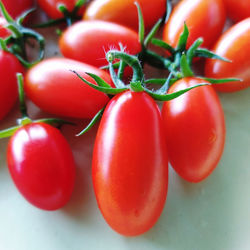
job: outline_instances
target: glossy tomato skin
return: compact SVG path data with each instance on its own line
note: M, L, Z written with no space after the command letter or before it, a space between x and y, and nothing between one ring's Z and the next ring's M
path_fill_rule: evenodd
M59 11L58 8L60 5L64 5L69 12L73 11L74 8L78 0L38 0L38 3L41 8L47 13L47 15L53 19L55 19L62 18L63 16L62 12ZM79 9L78 14L79 16L83 15L84 9L85 11L85 7L84 5Z
M14 19L21 15L22 13L32 8L34 4L34 1L32 0L14 0L16 1L10 0L2 0L2 4L3 3L5 7L8 12Z
M11 36L11 33L8 29L4 27L7 23L7 22L4 17L0 16L0 38L5 38L9 36L10 34Z
M66 204L70 198L73 190L75 179L75 164L71 150L66 140L59 131L59 130L47 124L41 123L31 123L18 129L12 137L8 145L7 154L8 167L13 180L21 194L33 205L41 209L48 210L55 210L60 208Z
M15 56L11 53L0 50L0 75L1 79L0 84L0 120L2 120L15 104L18 95L17 86L17 82L16 73L24 73L24 69L23 67Z
M119 42L127 49L125 51L131 54L135 54L141 52L141 46L139 42L138 36L136 32L124 26L117 24L109 22L101 21L79 21L71 26L64 32L59 41L59 46L62 53L65 57L73 59L87 63L93 65L97 67L103 66L108 64L104 54L111 49L119 49Z
M241 90L250 87L250 56L250 48L249 44L250 38L250 18L248 18L236 24L226 31L220 38L214 46L213 51L217 54L230 60L232 62L225 62L218 60L207 60L205 67L205 74L207 77L218 78L233 77L237 78L242 79L242 82L231 82L223 84L214 85L215 89L222 92L233 92Z
M246 18L250 17L250 1L242 0L224 0L224 1L226 8L227 14L230 18L236 22L238 22Z
M190 182L199 182L203 180L214 170L222 155L225 141L225 125L223 111L220 102L216 93L211 86L203 86L194 89L173 100L163 103L162 116L166 134L166 138L169 158L171 165L182 178ZM171 93L197 84L204 83L204 81L196 78L183 78L175 83L168 92Z
M167 43L174 47L176 47L180 36L183 31L184 22L185 22L189 30L189 37L187 43L187 49L198 38L202 37L204 40L202 47L210 48L214 43L221 33L226 19L225 12L225 8L223 4L222 0L181 0L174 9L169 19L164 28L163 33L163 40Z
M135 5L133 0L93 0L88 6L83 17L84 20L101 20L108 21L120 24L131 28L137 31L138 29L138 16L137 9ZM137 2L139 3L142 10L146 30L149 30L164 14L166 10L166 0L157 0L153 1L149 0L138 0Z
M46 112L61 116L79 118L92 118L109 100L107 95L90 87L77 77L71 70L75 70L77 72L84 78L94 84L96 84L92 78L88 76L85 72L93 73L99 76L107 82L113 84L108 73L90 65L82 63L77 61L64 58L51 58L42 61L30 69L25 76L24 87L25 92L30 99L39 107Z
M145 93L128 91L114 97L107 106L103 115L98 131L94 147L92 167L92 175L94 188L97 201L101 212L108 224L117 232L126 236L133 236L141 234L147 231L155 224L161 213L166 200L168 181L168 162L161 118L158 107L152 98Z

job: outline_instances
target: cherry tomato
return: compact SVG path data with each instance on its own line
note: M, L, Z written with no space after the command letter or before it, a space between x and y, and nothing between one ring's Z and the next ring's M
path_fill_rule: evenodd
M0 16L0 38L5 38L9 36L10 34L11 36L11 33L8 29L4 27L7 23L7 22L4 17Z
M225 9L222 0L181 0L178 4L174 9L167 23L164 28L163 33L163 40L167 43L176 48L181 32L182 34L184 25L185 22L189 30L189 37L187 43L187 49L194 41L200 37L204 39L202 46L208 48L212 46L218 37L221 33L224 26L226 16L225 15Z
M134 3L134 0L93 0L88 6L82 19L89 20L101 20L113 22L129 27L137 31L138 29L138 16L137 9ZM166 0L157 0L153 1L149 0L138 0L137 2L139 3L143 14L145 25L146 30L148 30L163 16L166 11Z
M88 76L85 72L93 73L101 77L107 82L111 84L110 76L106 72L92 66L73 60L62 58L51 58L42 61L30 69L25 76L24 89L27 95L38 107L47 112L55 115L79 118L91 118L107 103L109 99L107 95L90 87L81 80L72 72L69 70L74 70L87 80L95 84L92 78Z
M48 16L54 19L62 18L63 17L63 13L58 10L59 5L64 5L69 12L73 11L74 8L78 0L38 0L38 3L41 8L46 12ZM79 9L78 14L79 16L83 15L83 14L85 7L84 5Z
M135 92L127 91L114 97L109 103L104 112L98 131L94 147L92 167L92 176L95 193L99 207L107 223L116 231L121 234L129 236L138 235L143 233L150 229L155 223L161 214L166 199L168 182L168 162L161 117L158 107L153 99L144 92Z
M0 84L0 120L4 118L6 115L11 109L15 103L17 99L18 94L17 87L17 82L16 73L21 72L19 73L24 73L24 69L23 67L14 55L9 53L2 50L0 50L0 75L1 79Z
M218 60L207 60L205 67L205 75L208 77L218 78L233 77L237 78L242 79L242 82L231 82L223 84L214 85L214 88L219 91L226 92L232 92L244 89L250 86L250 56L250 17L233 26L223 34L217 42L213 50L217 54L232 61L230 62L225 62Z
M34 3L33 0L1 0L5 7L8 12L14 19L19 16L24 12L32 8Z
M75 164L71 150L66 140L59 131L59 130L47 124L41 123L31 123L18 129L12 137L8 145L7 154L7 158L9 170L15 184L20 192L30 203L39 208L47 210L55 210L61 207L67 203L73 190L75 179Z
M250 1L246 0L224 0L225 5L228 16L233 20L237 22L242 20L248 17L250 17Z
M64 56L70 58L84 62L98 67L103 66L108 64L104 54L111 49L119 49L119 42L126 48L126 52L133 54L140 52L141 48L139 41L138 36L136 32L126 27L114 23L102 21L81 21L76 23L71 26L64 32L59 41L59 46L61 51Z
M210 86L204 86L194 89L173 100L163 103L162 113L163 121L165 129L168 153L170 162L172 166L181 177L190 182L198 182L203 180L214 170L222 155L225 141L225 127L223 111L221 105L214 89ZM171 93L197 84L204 83L204 81L196 78L183 78L170 87L169 93Z

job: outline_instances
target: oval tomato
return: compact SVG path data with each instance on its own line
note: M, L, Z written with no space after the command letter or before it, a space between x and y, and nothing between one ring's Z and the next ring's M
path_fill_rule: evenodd
M155 223L161 214L166 199L168 182L168 164L161 117L158 107L153 99L144 92L135 92L127 91L114 97L109 103L105 110L98 131L93 152L92 173L93 183L96 197L99 207L107 223L116 231L121 234L129 236L138 235L143 233L150 229Z
M128 28L114 23L102 21L81 21L76 23L71 26L64 32L59 41L59 46L61 51L64 56L73 59L87 63L98 67L103 66L108 64L104 54L111 49L119 49L119 42L126 48L126 52L131 54L135 54L141 51L141 47L139 41L138 36L136 32Z
M137 31L138 29L138 16L137 9L134 3L134 0L93 0L88 6L82 19L89 20L101 20L108 21L121 24L122 25L127 26ZM141 7L144 19L145 25L146 30L149 30L164 14L166 10L166 0L157 0L153 1L149 0L137 0Z
M75 164L71 150L67 142L58 129L43 123L31 123L18 129L12 137L8 145L7 156L8 165L10 173L15 184L20 192L30 203L39 208L47 210L54 210L60 208L68 202L73 190L75 178Z
M250 18L248 18L238 23L233 26L223 34L217 42L213 50L217 54L232 61L230 62L224 62L220 60L214 60L210 59L206 61L205 70L205 74L207 77L218 78L233 77L237 78L242 79L242 82L231 82L217 85L213 85L216 90L224 92L232 92L244 89L250 86L250 56L250 48L249 44L250 40Z
M248 17L250 17L250 1L246 0L224 0L225 5L228 16L233 20L237 22L242 20Z
M177 6L174 9L169 19L164 28L163 33L163 40L167 43L176 48L181 32L182 34L184 25L185 22L189 30L189 37L187 43L187 49L194 41L200 37L204 39L202 46L208 48L212 46L222 31L225 21L225 9L222 0L184 0L179 2Z
M215 91L211 86L203 86L198 88L193 89L179 97L163 104L162 113L163 121L165 129L168 153L170 162L172 166L181 177L190 182L198 182L204 179L213 171L222 155L225 141L225 127L223 111ZM203 83L205 81L195 78L183 78L175 83L169 90L169 94L197 84Z
M92 118L109 100L107 95L90 87L81 80L72 72L69 70L74 70L80 74L84 78L94 84L96 84L91 77L86 74L85 72L93 73L99 76L109 83L112 82L108 73L92 66L73 60L62 58L51 58L42 61L30 69L25 76L24 87L25 92L30 99L39 107L43 110L49 113L61 116L80 118Z
M38 3L41 8L45 11L48 16L54 19L62 18L64 16L63 13L58 10L59 5L64 5L69 12L72 12L78 0L38 0ZM83 14L85 7L84 5L79 9L78 14L80 16Z
M18 94L17 87L17 80L16 75L19 71L19 73L24 73L24 69L23 67L15 56L11 53L0 50L0 75L1 79L0 84L0 120L4 118L6 115L11 109L15 103L17 99Z
M14 0L16 1L10 0L2 0L2 4L3 3L5 7L8 12L14 19L19 16L24 12L32 8L34 4L34 1L32 0Z

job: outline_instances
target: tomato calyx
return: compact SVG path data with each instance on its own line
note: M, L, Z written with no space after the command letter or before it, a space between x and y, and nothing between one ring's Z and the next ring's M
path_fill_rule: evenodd
M52 125L56 125L69 124L73 125L73 123L61 119L55 118L46 118L34 120L30 119L27 113L27 108L25 102L23 87L23 77L21 73L17 73L18 90L19 96L20 108L21 118L17 119L17 125L0 131L0 138L6 138L12 136L19 128L31 123L46 123Z
M64 4L60 4L58 7L58 11L59 11L63 14L63 18L51 19L49 21L39 24L34 25L33 27L36 28L45 28L57 25L62 23L66 23L68 27L69 26L70 26L75 22L81 19L81 15L80 17L78 14L79 9L87 3L87 0L78 0L75 5L72 11L69 11L65 5Z
M11 31L11 35L4 39L0 39L0 44L2 49L11 53L14 54L23 65L24 67L29 68L35 64L43 59L45 51L45 44L44 37L38 33L31 29L22 26L24 19L35 9L26 10L22 15L18 17L16 21L9 15L2 2L0 0L0 8L3 15L7 22L6 28ZM29 44L29 39L35 40L39 46L39 51L37 59L31 62L28 59L26 45Z
M145 80L142 67L138 57L128 54L123 51L111 50L106 53L106 58L109 63L109 71L112 79L114 83L115 87L112 87L101 78L94 74L86 72L89 76L93 78L97 84L96 85L88 81L79 75L76 71L71 70L84 82L91 87L97 90L110 95L115 95L123 92L128 90L136 92L141 92L143 91L150 95L152 98L158 101L167 101L175 98L194 88L206 85L209 83L205 83L195 85L179 91L172 93L167 93L169 86L174 82L172 78L173 73L170 73L167 79L151 79ZM131 67L133 71L132 79L129 84L125 84L122 79L123 72L124 68L123 65L127 65ZM88 131L101 117L104 109L101 109L95 116L87 126L79 133L76 135L81 135ZM152 90L147 87L147 84L152 82L156 84L163 84L160 88L156 90ZM112 62L119 59L119 66L118 73L116 73Z

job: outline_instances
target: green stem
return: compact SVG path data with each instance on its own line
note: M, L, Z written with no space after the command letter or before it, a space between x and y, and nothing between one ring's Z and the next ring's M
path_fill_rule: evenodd
M100 110L98 112L86 127L80 132L75 136L80 136L84 134L90 130L97 122L98 121L100 120L103 114L105 107Z
M0 40L0 45L2 50L6 52L8 52L9 51L7 47L6 43L1 37Z
M139 41L141 45L143 45L145 33L145 29L143 16L142 13L141 8L138 2L135 2L136 7L137 7L138 18L139 28L138 26Z
M2 13L4 17L8 23L14 22L14 20L8 13L3 3L2 2L1 0L0 3L0 8Z
M23 75L21 73L17 73L16 76L17 76L18 90L20 105L20 111L22 115L22 118L29 116L27 114L27 108L25 102L24 94L23 83Z
M106 55L107 61L112 64L112 63L115 59L119 59L122 60L131 67L133 68L133 76L131 81L134 82L142 81L144 78L143 71L140 63L137 57L135 56L129 55L124 52L119 51L115 50L110 50Z

